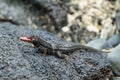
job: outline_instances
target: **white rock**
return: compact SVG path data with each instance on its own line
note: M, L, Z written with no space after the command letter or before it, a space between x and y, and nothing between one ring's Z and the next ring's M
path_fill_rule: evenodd
M96 4L99 9L104 1L102 0L96 0Z
M98 33L99 31L99 29L94 25L89 25L88 27L87 25L87 30L91 32L95 32Z
M67 32L70 31L70 28L67 26L63 27L62 30L63 32Z
M103 27L100 34L100 38L106 39L114 34L115 32L116 27L112 25L112 20L109 18L108 18L102 21L102 23Z
M79 8L83 10L84 9L86 9L84 8L88 6L88 1L84 0L85 1L81 1L79 4Z

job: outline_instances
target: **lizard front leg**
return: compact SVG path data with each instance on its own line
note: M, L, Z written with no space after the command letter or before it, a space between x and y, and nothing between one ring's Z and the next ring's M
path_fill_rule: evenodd
M39 51L45 55L46 55L48 51L47 50L46 48L40 45L38 49Z

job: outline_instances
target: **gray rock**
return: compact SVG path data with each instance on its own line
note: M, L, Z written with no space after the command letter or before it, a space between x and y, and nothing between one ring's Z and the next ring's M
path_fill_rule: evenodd
M98 53L94 51L89 52L84 50L79 50L72 53L74 54L69 55L69 59L67 61L63 59L60 59L56 57L53 55L44 55L39 53L41 52L37 52L37 49L32 46L34 45L27 43L25 43L19 40L20 36L25 35L42 35L44 38L47 37L47 40L58 40L65 41L62 39L60 39L54 35L49 33L42 30L34 30L20 26L19 27L11 24L9 23L1 23L0 26L0 35L1 33L0 40L0 80L43 80L58 80L56 79L63 80L104 80L108 75L110 76L112 76L108 73L111 72L111 66L110 64L102 54L98 52Z
M120 76L120 43L118 46L113 49L111 53L108 53L107 58L111 63L115 74L118 76Z
M110 44L114 47L118 45L120 42L120 34L116 34L118 35L114 35L107 40L109 44Z
M87 46L89 46L97 49L100 50L112 48L112 45L108 43L105 39L95 39L87 43Z

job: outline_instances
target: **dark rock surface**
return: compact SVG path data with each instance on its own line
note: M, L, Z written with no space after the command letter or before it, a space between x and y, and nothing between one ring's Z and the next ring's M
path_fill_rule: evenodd
M38 80L38 78L30 69L31 67L29 63L23 56L21 53L22 53L20 49L18 48L18 44L16 43L18 40L16 41L11 38L16 36L11 36L10 38L10 36L5 30L5 28L3 29L2 27L0 30L0 80L19 80L17 79L22 80ZM3 26L4 26L6 25L0 25L0 27ZM6 27L10 27L9 28L11 27L7 26ZM9 25L11 24L6 24ZM18 39L17 37L16 39Z
M52 27L50 27L54 25L55 30L60 30L63 26L67 25L67 11L66 6L61 6L62 3L65 3L59 0L58 1L48 0L21 0L23 1L19 0L0 0L1 3L0 8L0 13L3 17L11 19L11 17L14 21L18 22L23 25L39 25L40 27L36 26L39 28L42 26L40 25L47 25L47 28L52 29Z
M53 1L55 0L48 0L50 1L46 0L25 0L28 1L32 4L36 5L37 8L44 8L47 12L51 20L51 23L55 25L54 26L57 26L55 28L57 29L55 30L60 30L62 27L63 26L67 25L67 7L64 2L66 1L59 0Z
M21 26L17 26L13 25L10 23L0 23L0 80L18 80L16 79L25 80L23 79L28 80L105 80L105 79L108 75L110 76L109 72L111 72L111 66L110 64L102 54L103 53L97 53L93 51L94 52L88 52L84 50L79 50L74 52L70 55L68 60L58 58L53 55L47 55L41 54L34 48L32 44L26 43L23 42L19 40L20 36L25 35L40 35L49 40L49 38L56 40L60 40L59 38L54 35L49 33L42 30L35 30ZM69 44L69 43L70 42L66 43Z
M24 5L23 4L23 3L19 1L20 2L17 2L9 0L0 0L0 19L2 17L6 19L11 19L21 24L28 25L26 24L30 24L29 23L27 19L30 19L30 21L32 17L33 18L33 20L36 16L33 17L31 16L32 12L31 14L29 11L25 10L30 8Z

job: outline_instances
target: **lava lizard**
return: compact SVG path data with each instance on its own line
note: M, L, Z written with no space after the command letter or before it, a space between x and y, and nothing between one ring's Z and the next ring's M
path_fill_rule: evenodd
M101 52L104 53L102 52L106 53L106 52L95 49L94 48L82 45L80 45L80 44L67 47L62 47L58 45L54 45L50 43L42 37L34 36L32 36L28 37L24 36L19 38L21 39L19 40L26 42L32 43L34 46L43 51L45 52L43 53L51 54L51 52L54 56L55 55L60 58L66 58L68 53L71 53L77 50L82 49L86 50L87 51L97 52Z

